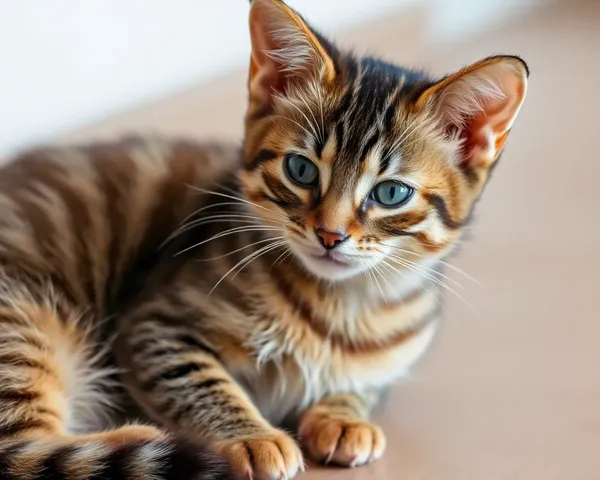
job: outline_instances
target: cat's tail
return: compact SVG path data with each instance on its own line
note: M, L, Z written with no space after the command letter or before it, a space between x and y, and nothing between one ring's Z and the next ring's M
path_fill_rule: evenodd
M140 479L165 480L229 480L233 478L224 462L212 453L177 438L168 436L151 427L130 425L112 431L84 436L53 436L23 439L0 440L0 480L136 480Z

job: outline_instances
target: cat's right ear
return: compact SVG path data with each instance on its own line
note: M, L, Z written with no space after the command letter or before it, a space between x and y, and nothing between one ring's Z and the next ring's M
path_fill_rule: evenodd
M299 14L293 10L280 0L252 0L250 11L250 32L252 48L249 81L250 99L252 104L263 106L271 103L274 93L284 93L289 84L297 79L316 78L325 82L331 82L335 76L335 68L331 58L317 36Z

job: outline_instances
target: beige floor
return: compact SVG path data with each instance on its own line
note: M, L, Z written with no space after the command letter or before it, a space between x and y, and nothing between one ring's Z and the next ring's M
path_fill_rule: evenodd
M354 43L384 52L391 58L434 67L439 73L492 53L515 52L527 58L532 72L528 99L500 165L479 208L473 237L455 263L483 283L483 288L457 275L468 291L463 294L479 315L454 296L448 296L448 318L432 353L405 385L395 388L378 420L389 434L390 448L384 460L370 468L348 472L332 470L310 472L306 479L451 480L600 480L600 316L598 312L600 256L600 156L600 3L584 5L535 16L446 51L407 50L407 36L418 35L419 22L397 17L351 34ZM245 74L239 73L71 135L69 139L111 134L130 129L237 138L241 135Z

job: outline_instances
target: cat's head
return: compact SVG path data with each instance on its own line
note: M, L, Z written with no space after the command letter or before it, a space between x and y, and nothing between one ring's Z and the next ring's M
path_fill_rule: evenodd
M278 0L252 0L250 19L252 50L249 81L249 101L244 149L246 161L241 177L245 195L267 222L282 226L290 248L305 268L319 277L332 280L348 278L378 266L406 266L406 262L443 256L459 239L472 210L498 158L526 94L528 70L521 58L506 56L490 57L437 81L369 57L358 58L337 49L312 28L296 12Z

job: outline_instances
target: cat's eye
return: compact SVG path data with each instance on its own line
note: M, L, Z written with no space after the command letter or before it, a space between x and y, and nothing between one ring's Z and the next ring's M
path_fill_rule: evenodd
M319 173L318 168L310 160L303 156L295 154L290 154L285 159L285 171L290 180L302 187L311 187L317 184Z
M414 189L400 182L394 181L384 181L375 186L370 196L376 202L383 206L390 207L397 207L409 200L413 193Z

